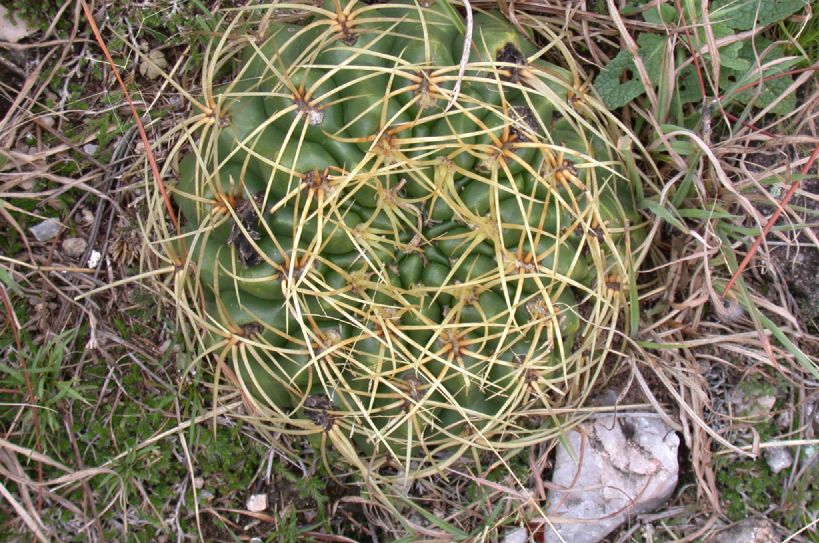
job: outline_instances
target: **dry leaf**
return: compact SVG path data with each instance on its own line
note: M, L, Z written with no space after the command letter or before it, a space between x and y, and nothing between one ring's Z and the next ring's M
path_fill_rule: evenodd
M139 66L139 70L142 75L150 79L155 79L162 75L163 71L168 65L168 63L162 52L158 49L153 49L147 54L147 59L143 59Z

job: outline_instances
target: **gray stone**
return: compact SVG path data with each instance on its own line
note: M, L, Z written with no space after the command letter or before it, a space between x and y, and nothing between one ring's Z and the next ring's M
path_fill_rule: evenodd
M62 231L63 227L59 220L53 218L49 218L29 228L29 229L37 241L43 242L48 241L54 238Z
M554 472L546 510L555 529L546 526L545 542L596 543L619 526L630 516L658 508L670 497L676 486L678 474L677 452L680 438L656 414L630 413L614 415L608 414L592 418L568 433L567 439L571 452L562 444L558 446Z

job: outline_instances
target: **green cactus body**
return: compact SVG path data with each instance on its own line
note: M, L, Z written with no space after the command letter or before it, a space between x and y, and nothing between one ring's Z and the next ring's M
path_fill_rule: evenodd
M335 0L320 5L300 26L275 24L232 51L239 75L234 82L210 88L215 119L183 160L174 194L183 222L188 279L204 286L188 306L202 312L212 352L224 352L238 384L256 413L279 431L342 435L365 457L390 457L436 466L468 445L491 450L535 440L545 431L523 421L529 414L581 399L604 356L612 320L624 298L609 279L631 273L629 249L643 239L631 185L613 145L604 145L570 103L571 73L537 57L538 47L496 13L477 13L471 52L456 101L446 110L456 84L463 37L440 3L393 2L382 6Z

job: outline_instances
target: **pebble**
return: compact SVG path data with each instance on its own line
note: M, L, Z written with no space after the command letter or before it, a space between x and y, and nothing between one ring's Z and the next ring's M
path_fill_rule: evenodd
M793 457L787 448L781 447L774 447L765 450L765 458L768 465L774 474L778 473L792 466L793 462Z
M87 241L82 238L73 237L63 240L61 245L62 251L65 255L71 258L78 258L83 255L87 247Z
M83 207L75 216L75 221L80 225L88 226L93 223L95 218L93 213L90 209Z
M267 509L268 497L266 493L252 494L247 500L246 506L249 511L255 513L261 512Z

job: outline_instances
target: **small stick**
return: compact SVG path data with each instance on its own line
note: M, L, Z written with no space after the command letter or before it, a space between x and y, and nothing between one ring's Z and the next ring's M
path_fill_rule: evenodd
M756 253L766 237L779 218L784 208L789 202L795 193L800 184L801 179L797 179L791 185L788 191L782 200L781 204L776 208L760 234L755 241L726 286L722 294L723 300ZM819 156L819 145L818 145L802 169L801 174L806 175Z

